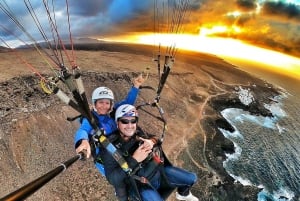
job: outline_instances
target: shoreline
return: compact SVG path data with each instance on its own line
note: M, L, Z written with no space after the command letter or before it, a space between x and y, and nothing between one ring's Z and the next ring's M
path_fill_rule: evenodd
M217 128L221 128L234 133L234 129L230 123L220 115L219 114L223 109L230 108L237 108L242 109L251 113L255 115L268 116L272 116L272 113L268 110L264 108L264 103L272 102L272 98L271 100L270 97L274 97L280 94L280 89L272 87L273 88L268 88L269 93L264 93L260 98L260 99L249 105L243 104L240 99L236 97L232 97L232 93L227 96L216 97L208 103L210 103L208 107L212 107L218 113L218 118L209 118L202 120L208 122L209 126L206 125L205 131L209 135L207 143L208 145L206 157L212 160L208 160L209 165L215 169L218 176L222 180L216 185L214 185L213 194L219 195L219 199L218 197L217 200L230 200L230 198L237 200L257 200L258 196L258 193L262 191L263 189L256 186L244 186L239 182L234 180L227 172L223 166L223 162L228 158L224 154L231 154L235 153L233 142L225 137L221 131ZM267 90L263 87L256 86L251 88L251 91L254 92L254 95L261 94L261 92Z

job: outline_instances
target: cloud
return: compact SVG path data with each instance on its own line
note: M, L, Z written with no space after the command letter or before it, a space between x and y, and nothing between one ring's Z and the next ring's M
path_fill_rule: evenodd
M278 2L268 1L263 4L262 15L273 17L277 17L279 19L287 20L291 20L298 23L300 22L300 6L295 4L290 3L286 3L279 1Z
M212 28L215 26L227 26L227 32L214 33L219 36L239 39L257 45L299 56L300 56L299 46L300 36L300 8L299 4L284 1L246 0L233 0L229 1L219 0L186 0L190 3L187 9L187 14L182 22L184 31L188 33L199 34L200 28ZM123 35L134 32L153 32L159 23L161 29L166 21L167 12L160 12L160 15L154 18L154 10L156 14L160 11L167 8L171 9L173 5L166 4L172 0L101 0L97 1L93 0L68 0L72 34L75 37L109 37L115 35ZM2 0L1 5L8 5L11 10L13 10L16 16L34 37L38 37L39 34L35 24L30 19L30 15L25 6L23 1L15 0ZM65 1L54 0L54 10L57 12L55 16L61 36L68 36L67 11ZM38 0L25 0L25 2L30 2L37 13L42 24L49 24L42 1ZM22 32L15 26L3 12L0 12L1 25L9 28L10 32L19 36ZM0 36L6 39L12 39L11 35L0 28ZM50 28L45 26L46 33L51 33ZM53 1L46 1L50 4ZM156 2L155 6L152 2ZM178 2L185 2L182 0Z
M201 6L197 11L191 13L190 20L192 24L184 25L190 27L197 27L199 28L204 27L209 29L215 26L222 26L227 27L227 32L217 32L212 35L223 37L239 39L255 45L291 54L299 57L300 55L299 48L300 34L300 17L299 15L300 5L295 3L288 3L281 1L265 1L245 0L227 1L216 0L212 1L202 1ZM196 31L190 28L190 31L195 33Z
M100 0L102 1L88 0L83 1L81 0L73 0L69 1L70 10L70 14L79 17L89 17L98 16L100 12L101 13L105 13L108 9L112 1L110 0Z
M92 36L105 36L109 35L120 34L125 31L141 30L139 20L144 20L143 16L147 15L149 8L151 8L150 1L128 0L103 0L99 1L89 0L85 1L79 0L73 0L69 2L70 6L70 11L72 22L72 29L77 35ZM146 20L149 21L149 18Z
M251 11L256 9L257 7L256 1L252 0L237 0L236 3L237 7L241 9L243 11Z

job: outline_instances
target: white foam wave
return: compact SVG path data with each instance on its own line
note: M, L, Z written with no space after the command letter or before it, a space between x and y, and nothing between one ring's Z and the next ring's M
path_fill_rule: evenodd
M255 100L254 97L251 92L250 89L243 89L240 85L237 94L238 92L238 96L240 100L244 105L248 105L254 101Z
M280 188L278 191L274 192L271 193L264 189L258 194L258 201L266 201L272 199L270 200L277 201L291 201L294 197L295 196L294 192L293 192L286 188Z
M232 175L234 174L231 174L229 175L235 179L235 181L237 181L243 185L246 186L254 186L251 182L250 180L242 178L243 177Z
M226 138L230 139L234 144L235 150L235 154L226 154L227 159L223 162L223 166L232 177L243 185L250 185L254 186L250 180L241 177L230 173L229 167L227 168L229 161L233 161L238 159L241 155L242 149L235 141L239 142L238 141L239 139L243 139L243 135L240 132L236 127L235 124L238 123L252 122L256 124L261 126L279 131L280 134L286 131L286 129L280 125L278 121L281 117L285 117L286 115L285 111L281 109L281 103L273 103L265 106L270 110L275 117L271 118L271 117L256 116L242 110L241 109L231 108L226 109L221 112L222 116L233 126L235 130L234 132L230 132L226 130L219 128L219 129L223 134ZM259 185L258 187L264 189L258 194L257 201L265 201L269 200L276 201L291 201L295 195L293 192L285 188L282 188L278 191L269 193L265 190L263 185Z
M227 108L221 112L221 114L235 129L237 128L233 125L236 123L244 123L245 121L252 122L258 125L269 128L274 129L276 129L277 128L276 123L278 119L277 118L258 116L252 115L248 112L245 111L241 109L233 108ZM240 136L242 136L241 133Z
M264 107L272 112L273 115L279 117L283 117L287 116L286 112L281 108L281 106L282 108L281 103L273 103L271 104L264 104Z
M281 134L287 131L287 129L279 125L279 123L276 123L276 127L277 127L279 133Z
M233 132L231 132L227 130L220 128L218 128L226 138L230 139L235 138L243 138L243 137L239 131L235 128L234 127L235 131Z
M233 142L234 143L235 153L231 154L225 154L227 158L223 163L223 167L229 171L227 167L227 164L228 162L237 160L240 156L242 152L242 148L237 145L237 143ZM235 179L235 182L237 182L237 181L241 183L241 184L246 186L247 185L252 185L253 187L253 185L250 181L250 180L242 178L243 177L237 176L229 172L230 176Z
M240 157L242 150L243 149L236 144L238 143L233 142L235 151L233 154L226 154L225 152L225 154L227 158L223 163L226 167L226 163L231 160L233 160L233 161L238 159Z

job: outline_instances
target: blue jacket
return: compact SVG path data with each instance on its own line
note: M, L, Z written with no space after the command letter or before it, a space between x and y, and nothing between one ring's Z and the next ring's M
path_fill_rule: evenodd
M93 112L98 119L99 124L99 128L103 128L105 131L106 135L110 135L113 132L117 130L117 126L114 118L109 115L100 115L93 111ZM81 140L89 140L89 135L91 135L93 130L92 126L90 124L86 118L84 118L82 122L80 127L75 134L75 139L74 137L75 145ZM129 104L134 105L135 102L139 91L139 89L135 87L131 87L126 98L123 100L119 102L114 104L114 108L116 109L121 105L125 104Z

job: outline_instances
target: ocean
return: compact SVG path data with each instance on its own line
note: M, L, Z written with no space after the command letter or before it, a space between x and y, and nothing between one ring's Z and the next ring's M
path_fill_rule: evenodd
M240 109L232 108L225 109L221 113L226 120L235 128L235 132L231 133L228 131L220 129L226 138L230 139L234 143L236 152L231 155L227 155L228 159L223 164L229 174L244 185L254 185L264 189L256 196L258 201L300 201L300 106L300 92L299 88L300 84L300 80L282 79L276 78L269 72L267 81L284 89L285 91L282 95L278 96L272 104L265 104L265 107L272 111L274 117L255 116ZM258 73L256 76L260 76Z

